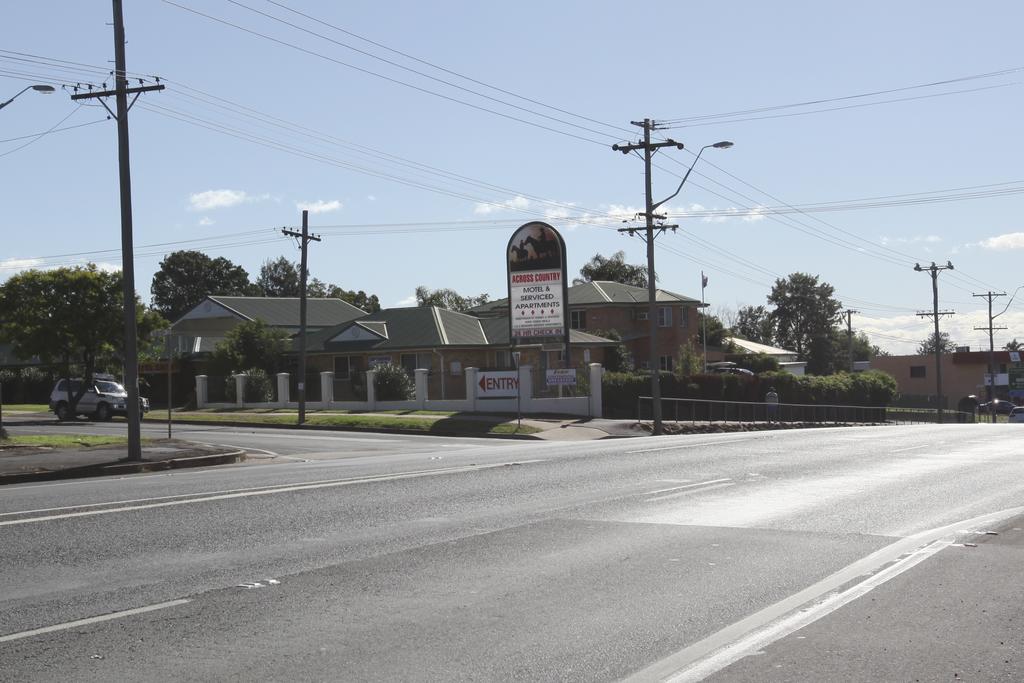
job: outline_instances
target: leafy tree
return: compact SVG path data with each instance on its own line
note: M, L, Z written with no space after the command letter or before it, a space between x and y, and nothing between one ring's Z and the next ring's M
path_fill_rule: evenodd
M600 254L595 254L580 270L580 278L574 279L574 285L592 281L611 281L643 288L648 287L647 265L637 265L625 263L625 251L617 251L610 257L605 257Z
M418 306L434 306L455 311L463 312L479 305L487 303L490 297L485 293L475 296L461 296L455 290L446 288L431 290L423 286L418 286L415 293Z
M1004 350L1011 351L1017 351L1021 350L1021 343L1015 338L1004 346Z
M712 347L721 347L725 345L725 341L728 336L728 331L720 319L716 315L702 312L698 313L699 317L698 322L699 324L697 337L699 342L704 343L705 327L707 335L707 346Z
M408 400L415 397L415 383L406 370L400 366L389 363L380 365L375 368L375 383L378 400L386 401L399 400Z
M917 349L918 355L927 355L934 354L936 350L935 333L933 332L926 337L919 345ZM941 353L953 353L957 345L951 339L948 333L939 331L939 349Z
M259 275L256 280L255 287L260 296L271 297L299 297L301 293L301 286L299 266L282 256L274 260L266 260L261 267Z
M757 306L743 306L737 311L735 324L730 328L733 334L747 340L768 345L773 345L775 336L775 320L769 310L763 305Z
M232 328L215 348L211 360L212 368L219 374L227 374L253 368L259 369L271 375L281 371L284 366L284 354L290 349L291 341L287 332L278 328L269 327L261 320L245 321Z
M212 259L202 252L181 250L170 253L162 261L152 280L151 289L153 307L168 320L176 320L209 295L246 295L250 289L249 276L245 269L222 257Z
M848 367L849 355L849 340L846 330L834 327L832 337L832 357L834 361L833 372L852 370ZM874 357L884 354L878 347L871 344L868 336L863 331L854 333L852 338L853 346L853 361L867 361Z
M341 299L367 312L375 312L381 310L378 296L361 291L352 291L346 290L336 285L326 283L316 278L307 284L307 295L311 297L330 298L336 298Z
M84 381L76 395L69 397L69 403L75 408L88 386L92 385L94 372L115 358L123 357L124 333L122 273L99 271L93 263L85 267L61 268L46 271L32 270L19 273L0 286L0 339L11 344L16 355L23 358L38 356L43 363L62 367L65 375L70 375L72 363L80 365ZM166 326L166 321L136 298L137 332L141 347L156 329Z
M819 281L818 277L803 273L793 273L788 278L777 280L766 300L774 307L772 315L776 328L775 338L777 343L796 352L799 359L808 361L807 371L812 374L823 374L828 372L832 365L832 332L837 322L841 303L833 297L834 289L831 285Z
M703 354L701 349L697 348L692 339L686 343L679 346L677 352L675 374L680 377L688 377L703 372Z
M632 372L635 368L635 364L634 359L627 347L622 341L622 334L617 330L613 328L606 330L591 330L590 332L594 335L619 342L614 347L606 351L604 365L605 369L611 372Z

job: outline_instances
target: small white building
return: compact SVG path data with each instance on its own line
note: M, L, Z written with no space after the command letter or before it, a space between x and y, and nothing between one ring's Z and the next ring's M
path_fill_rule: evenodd
M742 339L730 337L726 338L725 342L730 342L744 353L759 354L764 354L777 360L781 369L795 375L804 375L807 362L798 360L796 352Z

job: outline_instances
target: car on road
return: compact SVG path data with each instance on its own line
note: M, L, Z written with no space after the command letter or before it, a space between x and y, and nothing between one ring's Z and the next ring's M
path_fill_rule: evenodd
M994 411L997 414L1002 414L1009 415L1015 406L1012 402L996 399L987 403L983 403L978 406L978 410L979 414L988 414Z
M107 421L115 415L127 416L127 390L111 377L107 378L97 377L81 396L74 411L70 408L69 395L73 397L81 390L82 379L60 379L55 385L49 398L49 409L61 420L70 420L82 414L99 421ZM140 411L144 413L149 411L149 400L140 396Z
M1009 423L1024 423L1024 406L1019 406L1013 408L1010 413L1008 419Z

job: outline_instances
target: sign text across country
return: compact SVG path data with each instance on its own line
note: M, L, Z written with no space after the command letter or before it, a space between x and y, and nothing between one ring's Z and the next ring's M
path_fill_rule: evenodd
M530 222L518 228L509 241L506 255L509 287L510 341L512 345L552 342L560 342L566 346L565 358L568 362L568 285L566 275L566 253L564 240L552 226L542 222Z

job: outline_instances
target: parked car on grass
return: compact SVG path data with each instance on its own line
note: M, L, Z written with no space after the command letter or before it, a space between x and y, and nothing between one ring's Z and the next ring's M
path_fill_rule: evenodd
M127 390L111 378L95 378L92 385L87 388L80 398L74 411L71 410L69 396L74 397L81 390L82 379L59 380L51 391L49 406L59 420L70 420L79 415L85 415L95 420L104 421L111 419L114 415L127 416ZM149 411L149 400L140 396L140 410L143 414Z

